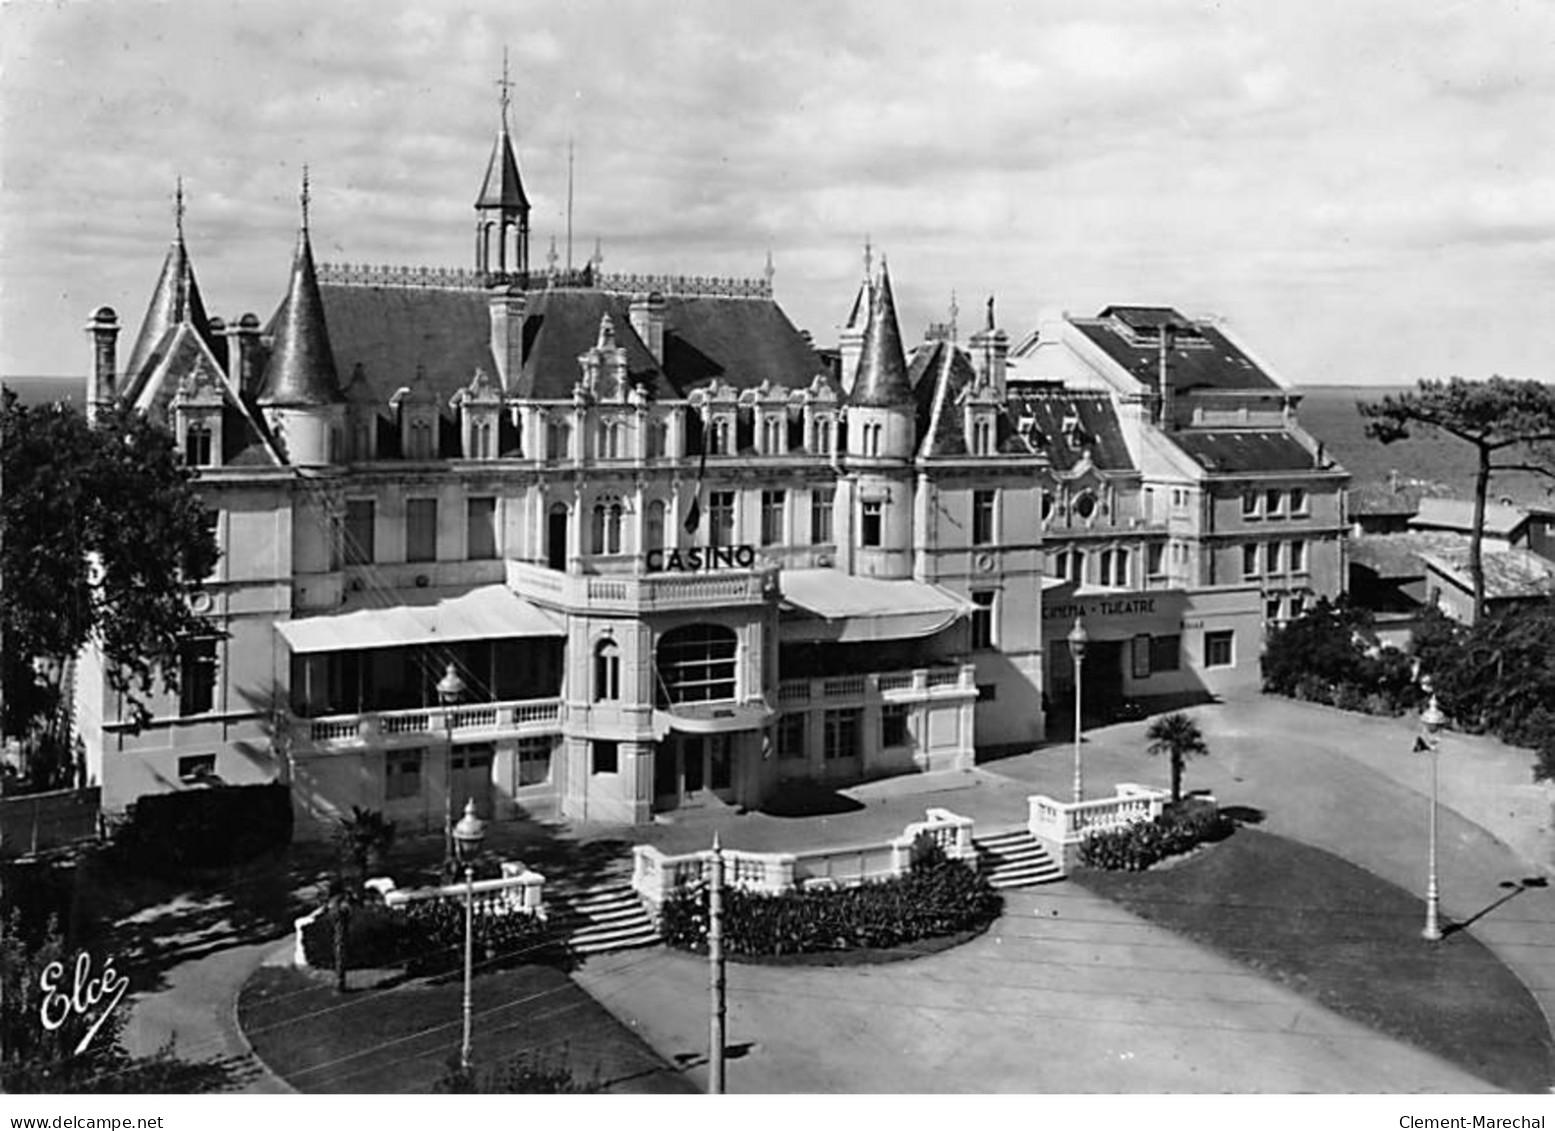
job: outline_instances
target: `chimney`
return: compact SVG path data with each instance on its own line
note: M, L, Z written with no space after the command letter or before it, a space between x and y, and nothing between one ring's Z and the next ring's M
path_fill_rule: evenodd
M213 355L224 372L228 370L228 351L227 330L224 320L218 316L212 316L208 322L210 336L208 341Z
M1161 325L1158 361L1158 378L1160 413L1160 426L1165 431L1171 431L1175 428L1172 385L1169 367L1169 354L1175 344L1176 327L1169 323Z
M658 363L662 365L664 358L663 340L666 302L662 294L656 291L649 294L638 294L632 298L629 309L629 317L632 328Z
M87 392L88 420L95 420L101 410L112 404L115 396L116 370L116 342L120 329L116 312L111 307L101 306L94 312L86 330L92 335L94 346L94 367Z
M263 380L263 360L260 353L259 342L261 329L258 319L253 313L246 313L225 330L229 341L228 358L228 374L237 384L242 393L249 395L257 395Z
M988 328L975 333L970 342L973 355L977 362L979 375L992 385L1001 398L1006 394L1007 363L1009 344L1008 335L1002 330Z
M511 395L518 382L523 362L523 342L527 297L520 286L500 286L490 289L489 296L490 348L497 368L502 392Z

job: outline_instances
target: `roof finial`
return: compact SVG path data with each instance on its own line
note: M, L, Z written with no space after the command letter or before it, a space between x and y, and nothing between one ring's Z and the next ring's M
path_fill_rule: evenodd
M949 316L950 341L954 344L957 340L959 309L956 292L953 288L950 295Z
M175 228L178 241L182 243L184 236L185 199L181 174L176 178L175 203Z
M995 300L994 296L990 295L987 300L987 319L986 330L991 331L996 330L995 307Z
M300 197L302 229L306 232L309 226L309 209L311 197L310 192L309 168L306 163L302 165L302 179Z
M499 88L499 101L503 125L506 126L508 108L510 104L510 91L513 84L509 78L509 56L508 47L504 45L502 78L495 83Z
M771 249L767 249L765 264L763 270L763 275L767 291L770 294L775 273L775 268Z
M866 233L863 258L864 262L864 274L866 282L872 279L873 265L873 250L870 236Z

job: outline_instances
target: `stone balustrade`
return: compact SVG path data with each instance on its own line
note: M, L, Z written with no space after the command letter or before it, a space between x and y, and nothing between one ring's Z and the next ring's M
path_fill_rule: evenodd
M1167 791L1132 783L1118 783L1114 796L1078 802L1061 802L1042 795L1028 796L1028 829L1066 873L1074 865L1080 843L1095 833L1117 829L1160 816L1170 796Z
M903 834L889 841L826 847L789 852L753 852L735 849L722 849L725 882L728 886L775 894L811 885L847 885L904 875L910 868L912 847L918 835L929 835L951 859L975 862L976 850L972 842L974 820L939 808L927 810L925 820L908 825ZM655 909L676 892L708 882L712 854L710 849L671 857L650 844L634 847L633 889Z
M377 744L391 744L400 737L424 742L425 738L444 739L451 733L455 738L494 737L551 733L561 724L561 701L558 697L458 705L450 707L378 711L295 720L294 735L317 748L346 747L354 748Z
M773 293L770 278L758 278L607 273L586 269L561 270L554 268L521 272L482 272L460 268L320 262L316 270L320 284L427 289L481 290L494 286L517 286L533 290L550 288L581 287L628 295L658 293L666 296L770 299Z
M975 665L967 664L894 672L857 674L809 679L789 679L780 682L778 700L780 705L819 703L859 703L869 701L914 702L943 697L957 697L967 694L976 695Z
M593 575L566 573L528 562L509 560L506 564L508 586L521 596L534 598L544 603L559 603L579 611L642 613L677 610L698 610L713 606L765 603L769 597L770 573L757 569L720 571L701 573L656 573L640 575Z

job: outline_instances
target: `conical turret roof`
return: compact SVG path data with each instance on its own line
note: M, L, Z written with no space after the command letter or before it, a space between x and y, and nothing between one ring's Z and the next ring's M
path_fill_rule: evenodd
M874 289L857 374L849 399L852 405L874 407L911 407L915 403L901 339L888 272L883 262L880 279Z
M515 209L527 211L530 206L523 188L505 119L494 144L479 197L474 206L478 209Z
M151 360L158 345L172 329L187 320L208 344L213 344L209 322L184 241L181 224L166 256L158 281L124 372L132 383Z
M310 406L339 403L343 401L325 319L323 302L317 281L308 230L304 222L295 252L287 295L273 322L273 342L262 380L258 403L268 406Z

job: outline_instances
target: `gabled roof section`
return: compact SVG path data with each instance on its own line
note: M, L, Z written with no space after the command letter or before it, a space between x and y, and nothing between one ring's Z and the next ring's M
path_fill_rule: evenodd
M1088 451L1092 465L1103 471L1128 472L1137 470L1128 450L1112 399L1107 394L1066 391L1012 390L1008 397L1008 410L1015 419L1017 434L1027 439L1033 448L1045 454L1055 470L1066 471L1079 464Z
M1153 389L1158 385L1162 333L1169 328L1174 338L1167 355L1168 376L1176 393L1200 388L1226 390L1280 390L1284 388L1223 332L1211 324L1194 322L1168 307L1108 306L1093 319L1070 319L1072 325L1132 378Z
M857 374L849 398L849 404L867 407L911 407L914 403L888 271L883 263L880 278L874 288Z
M279 466L281 462L270 444L263 428L254 418L207 344L190 323L186 322L168 332L156 351L157 362L146 374L140 393L134 402L136 408L164 426L171 425L171 404L179 391L206 388L219 392L223 405L223 464L244 466Z
M494 144L479 196L475 204L476 209L497 209L527 211L530 206L523 188L505 119Z
M966 401L969 395L992 392L988 385L979 386L979 378L968 354L948 340L937 340L916 351L909 371L918 412L919 456L958 457L969 455L966 439ZM1018 432L1015 420L1007 405L1001 404L995 408L995 452L1001 455L1032 455L1034 449Z
M340 403L342 399L335 357L331 346L324 306L316 276L307 225L300 230L287 295L272 322L270 354L265 370L257 403L268 406L301 407Z
M1164 433L1165 438L1182 450L1207 471L1218 473L1309 471L1322 470L1315 457L1295 436L1280 430L1234 430L1189 429Z
M157 359L156 350L166 339L169 331L184 322L190 322L208 345L215 346L207 314L180 228L169 249L146 313L126 366L124 387L127 398L137 399L147 370Z

